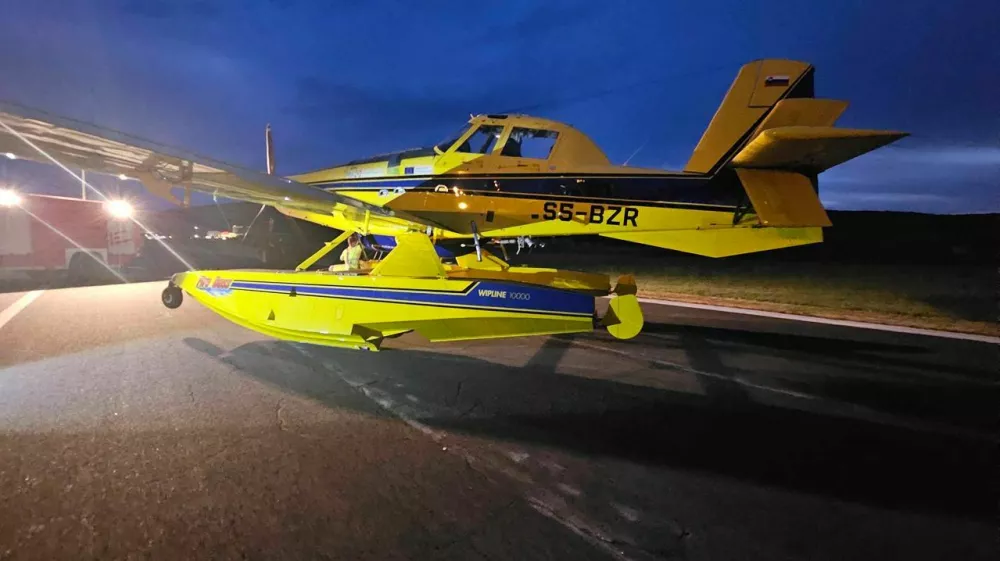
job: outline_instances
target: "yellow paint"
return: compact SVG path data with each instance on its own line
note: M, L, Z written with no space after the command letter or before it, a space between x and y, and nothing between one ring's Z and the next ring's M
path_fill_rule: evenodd
M293 293L289 286L379 290L381 294L464 293L478 280L500 280L575 290L593 295L608 294L607 276L545 269L502 267L479 269L458 266L442 267L427 236L412 234L398 238L399 245L369 272L340 273L325 271L292 272L247 270L186 272L175 275L170 281L200 303L237 324L273 337L316 344L377 350L385 337L414 331L433 341L480 339L546 334L587 332L593 329L594 318L588 313L539 313L529 308L501 308L476 305L428 305L366 296L367 291L354 298ZM620 337L641 325L641 310L637 318L625 300L614 309L626 310L615 323ZM256 289L231 289L234 282L253 283Z
M762 225L777 227L800 227L813 226L824 227L832 225L809 178L801 174L787 171L744 169L737 169L738 175L750 199Z
M848 102L838 100L807 98L796 98L792 99L784 99L775 104L774 108L765 118L755 132L756 134L764 130L781 127L794 126L826 127L832 126L848 106Z
M732 163L733 167L762 168L788 168L805 169L815 174L865 153L904 137L906 133L891 131L870 130L809 126L786 126L763 131L735 156Z
M822 242L822 228L742 228L725 228L689 231L636 233L632 234L603 234L607 237L710 257L724 257L742 254L790 247Z
M446 274L432 244L426 235L418 233L407 233L396 237L396 247L377 265L372 270L372 276L378 277L446 278Z
M324 169L292 177L298 181L319 184L350 179L350 185L333 184L339 194L391 210L392 216L371 216L364 230L385 236L431 228L436 239L470 238L474 224L484 238L531 236L601 235L702 254L730 255L818 241L814 234L804 238L787 232L722 234L715 231L752 225L763 227L809 227L830 225L808 176L900 137L902 133L832 128L848 104L843 101L807 97L785 98L794 89L807 87L814 70L809 63L769 58L743 65L684 169L694 179L725 166L737 169L753 208L744 209L742 218L734 211L713 210L710 205L660 207L655 200L585 202L571 196L548 194L544 199L493 195L490 189L462 192L449 178L466 174L529 177L537 173L591 174L576 181L614 181L608 174L644 175L662 173L658 170L613 165L599 147L581 131L563 123L525 115L497 118L486 115L473 116L464 130L450 145L441 145L430 155L379 161ZM558 136L547 159L503 156L502 149L516 127L554 131ZM288 209L288 214L337 228L357 230L357 212L339 208L327 217ZM459 149L485 125L500 131L488 153L462 153ZM593 208L624 207L638 213L634 224L590 220ZM380 187L390 177L423 177L430 183L443 173L435 191ZM572 214L565 220L552 218L545 208L546 202L572 206Z
M633 293L612 298L609 304L609 310L602 322L610 334L617 339L630 339L638 335L644 325L644 318L636 296Z
M459 268L470 269L478 271L484 270L497 271L505 271L510 268L509 264L486 250L481 250L482 260L474 253L458 256L456 262Z
M545 268L523 267L512 267L493 256L487 261L488 252L484 252L484 263L475 262L475 253L459 257L460 265L444 265L449 279L503 280L575 291L596 295L607 295L610 291L610 282L607 275ZM494 264L498 261L504 265L493 265L482 267L483 263ZM478 265L471 267L462 265L461 263Z
M769 108L812 68L808 63L786 60L769 59L751 62L742 67L685 166L685 172L708 173L753 125L766 113ZM768 77L788 77L787 85L767 85Z
M522 175L527 173L562 172L658 174L663 170L612 165L601 149L586 134L565 123L526 115L511 115L504 119L495 119L483 114L470 119L468 129L456 142L436 155L401 159L398 166L390 168L387 160L363 164L339 166L291 176L294 181L313 184L350 179L360 182L373 181L392 177L424 176L446 174L480 173ZM524 128L553 131L559 134L548 158L544 159L510 157L501 155L502 149L514 128ZM484 125L502 127L503 132L488 154L477 154L458 152L457 147L474 134L477 128ZM379 188L371 191L352 193L351 196L372 204L384 205L392 201L396 195L390 189L381 195ZM407 168L426 171L422 173L405 174Z
M162 147L153 149L129 144L128 139L107 130L4 103L0 115L8 131L0 131L0 143L21 155L19 135L26 133L40 143L57 159L65 159L92 171L137 177L157 195L170 198L173 187L274 206L287 215L340 230L394 236L414 231L431 232L435 239L470 237L474 227L487 238L522 236L613 235L622 239L663 240L656 233L694 232L731 227L820 224L822 211L795 180L772 185L748 179L751 201L771 208L720 211L716 205L683 205L679 200L623 201L579 197L543 193L544 201L507 192L501 197L488 185L489 178L531 178L543 174L563 180L562 190L580 193L613 193L614 182L621 178L664 175L663 170L613 165L598 145L584 133L567 124L528 115L474 116L454 138L433 148L387 154L372 161L337 166L292 176L289 180L242 170L217 162L197 161ZM811 175L902 137L901 132L833 128L847 102L812 98L813 67L805 62L769 59L743 65L683 171L670 173L670 181L701 181L718 172L724 190L734 168ZM505 145L519 129L541 130L552 145L548 153L505 154ZM600 205L629 207L638 213L635 224L612 224L586 218ZM542 209L545 202L574 205L574 213L556 221ZM463 192L453 178L474 175L483 179L475 192ZM414 179L433 193L407 192L400 178ZM675 247L701 247L701 241L671 244ZM490 142L479 142L483 127L489 127ZM733 234L732 239L745 239L745 234ZM806 221L801 208L810 207ZM646 196L658 198L655 188ZM733 205L740 194L731 192ZM500 179L491 186L500 190Z
M201 271L176 275L173 281L191 297L228 320L247 328L280 339L333 346L378 350L383 338L413 330L432 341L466 340L563 333L590 332L593 320L588 316L545 316L524 312L469 308L440 307L381 301L364 301L289 295L285 293L235 291L223 297L216 297L195 288L199 275L211 278L221 277L234 280L309 283L331 286L344 285L376 287L394 286L383 278L371 276L340 276L326 272L237 271ZM422 283L407 279L404 287L411 289L461 289L468 285L468 281L454 281L443 279Z

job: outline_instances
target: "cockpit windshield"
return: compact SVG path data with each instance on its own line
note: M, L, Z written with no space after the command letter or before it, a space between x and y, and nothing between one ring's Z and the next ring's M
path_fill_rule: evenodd
M449 135L441 142L435 145L435 148L442 152L446 151L460 139L469 129L471 125L467 124L454 134Z

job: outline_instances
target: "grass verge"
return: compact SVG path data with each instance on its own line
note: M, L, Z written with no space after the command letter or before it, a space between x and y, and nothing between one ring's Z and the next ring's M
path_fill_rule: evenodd
M860 264L767 261L763 260L657 259L641 258L625 264L620 256L607 256L606 260L592 256L588 264L575 259L561 263L558 267L606 273L616 278L621 273L636 273L640 296L797 314L941 330L999 336L997 291L1000 286L996 269L990 266L960 265Z

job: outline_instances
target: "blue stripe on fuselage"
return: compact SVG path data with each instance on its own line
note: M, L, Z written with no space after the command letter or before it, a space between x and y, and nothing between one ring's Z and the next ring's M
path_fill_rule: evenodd
M230 287L235 290L262 291L276 293L289 293L294 289L297 295L367 300L437 306L486 308L488 309L571 315L592 315L594 308L594 298L590 295L545 287L489 281L480 281L467 293L443 293L409 292L397 289L391 290L368 288L234 281Z
M322 188L325 190L336 189L367 189L405 187L414 187L423 185L430 180L426 178L395 177L390 179L366 181L367 180L338 180L333 182L310 184L314 186Z
M699 206L709 210L732 210L741 203L745 193L735 174L718 174L713 176L659 175L615 176L563 176L541 175L519 176L451 176L383 177L371 179L349 179L315 183L310 185L329 191L348 190L415 189L430 190L442 185L449 189L458 188L470 195L481 193L485 196L539 198L550 196L578 198L582 201L590 199L599 204L614 201L631 201L644 206Z

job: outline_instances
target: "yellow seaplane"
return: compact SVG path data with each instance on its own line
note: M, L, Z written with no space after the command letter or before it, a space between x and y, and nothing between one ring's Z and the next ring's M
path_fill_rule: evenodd
M833 126L848 102L814 98L814 67L804 62L768 59L743 65L682 172L614 165L588 136L567 124L525 115L478 115L449 140L431 147L392 153L286 178L276 176L269 127L266 134L268 173L247 170L120 133L10 103L0 103L0 154L138 179L153 193L184 205L193 191L272 206L287 215L342 231L293 271L236 270L183 272L172 277L161 298L167 307L179 307L184 293L236 324L281 339L378 351L384 339L413 331L434 342L582 332L604 327L616 338L631 338L640 332L643 321L633 276L623 276L613 284L607 276L551 269L516 267L481 247L481 240L529 240L533 236L597 235L711 257L721 257L822 242L822 228L832 225L819 199L817 177L822 171L905 136L902 132L840 128ZM396 246L380 260L313 271L317 262L353 234L392 236ZM476 251L447 262L436 253L435 242L463 238L472 240ZM611 296L607 314L597 317L595 297ZM175 196L175 188L184 190L183 202Z

